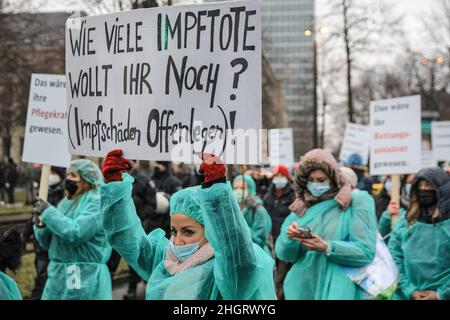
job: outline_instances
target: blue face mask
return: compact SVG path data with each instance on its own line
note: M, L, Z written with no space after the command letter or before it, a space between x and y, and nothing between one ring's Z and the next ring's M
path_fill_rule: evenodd
M307 188L311 194L315 197L319 197L327 192L331 189L330 183L329 181L321 182L314 182L308 181L307 186Z
M241 203L244 199L245 198L244 191L243 189L239 188L240 189L235 189L234 191L234 195L238 203Z
M413 185L409 184L406 184L405 187L405 191L408 196L410 196L411 190L411 186Z
M280 189L284 189L288 183L288 180L285 178L274 178L272 181L276 188Z
M173 243L173 239L170 240L169 245L174 255L178 260L182 262L186 260L191 256L196 253L199 248L200 244L203 240L204 238L198 242L182 245L176 245Z
M388 193L390 193L392 189L392 184L390 180L388 181L386 181L384 185L384 187Z

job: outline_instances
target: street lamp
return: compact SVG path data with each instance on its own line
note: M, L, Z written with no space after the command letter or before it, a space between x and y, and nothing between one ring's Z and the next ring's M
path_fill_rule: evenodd
M314 103L314 121L313 136L313 140L314 148L318 148L319 145L318 140L318 115L317 94L318 78L317 57L317 53L318 49L317 40L314 36L313 43L313 53L314 83L313 95ZM307 37L311 37L316 33L326 34L328 31L327 27L321 26L317 31L310 29L306 29L303 34Z
M445 57L441 56L437 56L439 57L431 58L433 59L423 58L419 61L421 65L426 66L430 65L429 70L430 68L430 74L431 80L430 78L431 83L430 86L432 91L434 91L435 84L435 80L436 64L442 65L445 61Z
M436 61L438 64L443 64L445 62L445 58L443 57L438 57L437 56Z

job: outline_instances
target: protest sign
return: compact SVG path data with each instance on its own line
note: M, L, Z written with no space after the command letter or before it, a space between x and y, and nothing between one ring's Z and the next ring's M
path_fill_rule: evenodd
M370 141L369 126L361 125L353 123L347 123L344 138L339 156L339 160L343 161L347 163L350 156L355 155L359 155L362 161L360 165L365 166L368 164L369 148L369 139Z
M376 101L370 102L370 129L371 133L370 164L370 175L388 175L416 173L421 169L421 103L420 96L409 96L400 98Z
M273 129L269 130L269 141L270 163L272 166L282 164L288 167L294 165L294 155L293 132L293 128L283 128L281 129Z
M432 133L432 148L434 155L435 159L439 161L450 161L450 121L433 121L432 124L431 135Z
M190 163L197 158L196 153L201 151L213 153L223 158L226 163L257 163L258 159L250 157L260 154L261 100L261 12L259 0L210 4L161 7L96 16L71 18L66 22L66 76L68 85L69 151L73 154L89 156L104 156L110 149L121 148L127 158L147 160L170 160Z
M438 164L434 155L434 152L431 150L427 151L422 151L421 164L422 169L425 168L434 168L438 166Z
M22 161L27 162L36 163L64 167L69 167L71 156L68 151L67 142L67 121L65 75L36 74L32 74L30 88L28 107L23 150Z

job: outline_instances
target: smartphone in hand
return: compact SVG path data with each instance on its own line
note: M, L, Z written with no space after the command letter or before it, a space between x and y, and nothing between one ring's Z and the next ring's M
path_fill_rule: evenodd
M309 227L307 226L299 226L297 229L302 235L305 238L312 238L312 233Z

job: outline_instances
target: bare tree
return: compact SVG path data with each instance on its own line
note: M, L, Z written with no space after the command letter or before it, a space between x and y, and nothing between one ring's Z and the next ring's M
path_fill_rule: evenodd
M428 59L427 67L431 76L430 83L431 90L438 90L443 89L449 92L450 88L450 1L446 0L434 0L433 5L429 7L430 12L420 16L430 45L434 47L430 57L423 57Z
M89 14L102 14L136 9L157 7L160 6L169 6L173 4L173 0L80 0L71 0L69 2L71 7L77 8L77 10L83 11ZM61 2L64 0L58 0Z
M26 117L26 113L30 73L30 62L28 57L24 48L33 44L33 40L38 33L42 31L41 26L33 25L28 15L22 15L20 21L14 18L16 12L36 9L35 5L43 5L43 1L35 3L32 7L29 2L20 0L16 1L9 1L1 0L0 3L0 108L0 137L3 146L2 155L7 158L10 158L12 131L19 125L24 125ZM29 34L26 38L19 29L29 28ZM19 23L22 28L18 28Z
M376 6L366 1L344 0L337 0L329 4L329 12L322 17L320 19L331 26L332 31L325 42L322 52L332 50L341 63L333 64L342 68L345 79L345 86L347 101L347 117L349 122L359 122L357 115L355 103L355 96L353 91L354 81L358 71L364 71L364 60L360 61L359 58L369 53L385 52L387 48L382 46L382 38L388 29L391 37L397 30L397 26L401 19L392 15L392 4L380 1Z

